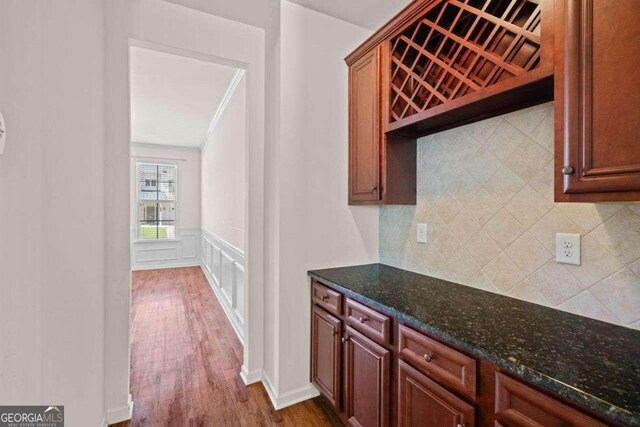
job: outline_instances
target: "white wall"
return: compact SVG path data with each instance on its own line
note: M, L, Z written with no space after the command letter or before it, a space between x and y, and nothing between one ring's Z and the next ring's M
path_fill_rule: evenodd
M245 229L245 155L246 133L246 82L243 78L236 89L217 125L202 148L202 229L233 246L244 253Z
M105 197L104 163L105 121L104 102L105 14L103 1L36 1L8 0L2 2L0 17L0 106L7 123L7 147L0 159L0 400L3 404L37 404L54 403L64 405L68 426L99 426L104 414L104 367Z
M378 261L378 207L353 207L347 205L347 151L348 147L347 98L347 68L342 58L369 35L369 31L283 0L280 5L280 38L271 34L266 35L272 50L267 55L280 55L279 64L272 64L267 88L273 84L281 90L267 97L268 110L279 105L279 117L271 117L277 122L268 128L267 142L276 145L267 148L267 201L269 220L267 234L273 240L268 242L268 250L277 249L277 254L269 253L269 261L277 264L269 267L266 301L274 294L275 311L266 321L266 340L275 339L278 347L268 350L276 354L266 355L265 374L271 394L278 407L311 396L314 391L309 384L309 301L308 269ZM269 139L269 131L275 136Z

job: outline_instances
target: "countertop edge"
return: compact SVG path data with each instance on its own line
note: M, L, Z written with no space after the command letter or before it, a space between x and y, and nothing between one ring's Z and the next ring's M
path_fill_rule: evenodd
M640 421L636 414L590 394L583 392L576 388L525 366L511 362L493 354L489 350L481 349L441 330L424 323L413 317L353 291L317 274L313 270L309 270L306 275L360 302L370 305L388 313L408 324L431 334L462 349L472 355L486 359L509 373L522 377L536 385L556 393L583 408L594 412L612 420L631 426L640 426Z

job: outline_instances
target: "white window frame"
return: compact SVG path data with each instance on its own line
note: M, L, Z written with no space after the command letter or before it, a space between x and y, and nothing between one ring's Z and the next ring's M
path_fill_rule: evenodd
M179 167L178 163L168 162L167 161L161 162L155 162L151 160L149 161L137 161L136 164L135 174L136 214L136 235L137 237L136 242L163 242L178 241L177 234L178 227L179 195ZM170 166L175 167L176 172L175 183L175 202L174 238L169 238L143 239L140 237L141 221L139 207L140 202L139 193L139 183L138 179L139 167L144 165L149 166ZM158 178L156 178L156 185L159 184ZM155 215L159 215L158 211Z

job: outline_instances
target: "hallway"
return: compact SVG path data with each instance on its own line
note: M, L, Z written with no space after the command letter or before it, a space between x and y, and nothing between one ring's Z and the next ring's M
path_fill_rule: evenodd
M132 296L131 390L135 404L131 426L327 426L333 423L316 398L275 412L263 386L257 383L246 388L239 375L242 357L242 347L199 266L173 269L139 271L133 272Z

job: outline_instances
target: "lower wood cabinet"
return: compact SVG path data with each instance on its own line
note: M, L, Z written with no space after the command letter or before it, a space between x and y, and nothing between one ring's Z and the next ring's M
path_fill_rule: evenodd
M345 342L345 356L346 384L345 407L346 417L349 423L354 426L371 427L384 427L389 425L390 379L390 360L391 352L358 332L351 327L347 327Z
M312 311L311 370L311 380L327 399L336 409L340 410L341 386L341 321L315 305Z
M495 385L496 395L495 413L501 425L515 427L543 426L548 427L605 427L606 425L522 383L501 373L496 372L496 381Z
M609 425L596 417L582 412L573 404L551 393L545 393L521 380L506 375L495 365L487 360L471 356L462 350L421 331L402 324L392 314L382 312L344 295L327 285L312 281L311 314L311 381L331 405L344 423L356 427L472 427L476 426L513 427L597 427Z
M458 426L473 427L475 423L475 407L461 399L428 377L401 360L399 364L398 387L398 427L421 427L425 426L440 427L454 427Z

